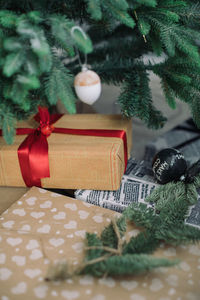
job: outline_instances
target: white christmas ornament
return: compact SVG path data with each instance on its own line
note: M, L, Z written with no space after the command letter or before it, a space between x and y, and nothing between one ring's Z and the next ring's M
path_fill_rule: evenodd
M100 78L94 71L90 70L88 70L86 66L82 66L82 71L75 76L74 83L75 90L78 97L81 101L87 104L92 105L99 97L101 93L101 83Z

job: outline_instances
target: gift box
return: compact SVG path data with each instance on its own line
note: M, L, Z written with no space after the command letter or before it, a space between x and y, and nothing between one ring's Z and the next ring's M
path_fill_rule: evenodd
M121 180L125 167L125 151L123 138L115 137L98 136L86 136L81 133L75 135L71 134L56 133L56 128L69 128L81 130L86 129L118 131L125 131L127 136L127 153L129 157L132 141L131 120L125 119L119 115L79 114L75 115L64 115L57 121L53 125L55 129L51 135L47 138L48 144L48 161L50 173L50 177L41 178L41 186L47 188L74 189L80 188L95 189L100 189L115 190L119 188ZM25 186L24 177L22 177L21 166L18 159L18 147L24 140L26 136L20 134L15 136L15 142L11 145L6 145L4 139L0 137L0 157L1 161L0 174L0 186ZM21 128L37 128L38 126L35 120L31 119L26 122L21 122L17 125L19 133ZM27 159L22 158L23 165L28 176L30 172L27 167L32 161L32 157ZM42 173L45 163L41 157L36 163L36 168L40 167ZM40 186L36 182L28 187L33 185ZM29 141L26 146L29 147Z
M192 119L189 119L167 132L157 138L146 145L145 150L144 160L152 161L156 153L161 150L165 148L174 148L182 152L186 160L190 164L195 163L200 157L200 130L196 126Z
M110 220L120 215L118 213L88 204L78 200L53 193L40 188L33 187L1 215L0 220L0 292L1 300L34 300L39 299L80 300L139 299L164 299L162 295L168 295L171 300L180 299L198 299L200 291L199 282L199 267L200 248L198 244L175 248L170 246L162 246L155 254L156 256L175 259L180 259L180 264L176 267L157 269L149 273L137 276L116 278L107 277L98 279L88 275L71 277L62 282L48 282L44 280L47 274L49 266L59 261L67 261L70 268L77 268L84 258L84 237L86 231L100 234L105 225L109 224ZM129 238L140 231L132 225L128 233Z
M125 208L134 203L145 203L145 199L158 185L154 180L153 173L152 169L150 165L147 161L137 161L136 159L130 158L128 162L127 167L125 174L122 178L122 181L120 187L117 191L111 191L101 190L103 191L95 190L84 190L82 189L76 190L74 194L76 199L80 200L109 209L119 212L122 212Z

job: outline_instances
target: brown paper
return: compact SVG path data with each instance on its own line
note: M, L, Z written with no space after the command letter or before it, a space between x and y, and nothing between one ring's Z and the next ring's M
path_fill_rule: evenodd
M114 216L119 216L118 213L88 204L75 199L63 196L37 188L33 188L0 216L0 300L25 300L46 299L51 300L55 299L62 300L108 300L112 299L149 300L200 300L200 290L199 274L200 266L200 244L177 247L163 246L156 252L156 256L172 259L180 259L180 264L175 267L158 269L140 276L124 277L116 279L111 277L98 279L91 276L80 276L68 279L63 282L45 282L44 279L50 264L63 259L68 261L69 265L77 266L82 261L84 254L84 236L86 231L100 233L103 227L109 223ZM138 230L132 227L128 233L128 237L138 234Z
M54 133L48 138L49 148L49 156L50 178L41 179L42 187L53 188L76 189L118 190L124 170L124 152L123 141L119 138L90 137L84 136L78 136ZM55 127L89 129L121 129L127 131L128 149L128 153L130 153L132 143L131 120L124 119L119 115L82 114L78 115L65 115L55 123ZM13 145L7 145L2 137L0 139L0 186L25 186L20 169L17 152L18 147L25 138L25 135L15 136L15 141ZM20 122L17 127L37 127L34 120L29 122Z

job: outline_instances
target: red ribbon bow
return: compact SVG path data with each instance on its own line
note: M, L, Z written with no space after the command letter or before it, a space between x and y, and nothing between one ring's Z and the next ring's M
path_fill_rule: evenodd
M39 114L36 115L35 120L39 121L40 125L37 129L21 128L23 129L18 128L15 134L30 134L26 138L21 144L18 149L18 155L21 172L23 178L25 183L28 187L37 186L41 187L41 178L50 177L49 165L48 154L48 145L47 138L51 133L54 129L52 124L62 116L60 115L54 115L50 116L47 108L39 107Z
M52 132L57 133L67 134L92 136L107 137L114 137L121 138L124 144L124 148L125 170L127 165L127 143L126 132L123 130L92 129L82 129L60 128L54 128L52 124L58 120L62 115L58 114L54 114L50 116L47 108L39 107L39 112L35 118L40 124L39 128L34 129L28 128L17 128L16 133L18 135L24 134L28 134L28 135L18 148L18 155L21 172L25 183L28 187L35 186L41 187L41 178L50 177L49 163L48 156L48 145L47 138Z

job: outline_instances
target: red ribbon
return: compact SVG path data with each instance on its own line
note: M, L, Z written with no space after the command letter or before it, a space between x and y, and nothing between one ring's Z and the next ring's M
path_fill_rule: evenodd
M41 178L50 177L48 154L48 145L47 138L52 132L65 134L76 135L94 136L101 137L115 137L123 139L124 148L124 152L125 168L126 170L128 153L127 148L127 142L126 133L124 130L90 129L55 128L53 127L52 123L56 122L62 115L56 114L50 116L47 108L39 107L39 114L36 115L35 119L39 121L40 125L37 129L25 128L16 128L16 134L19 135L28 134L28 135L18 148L18 155L21 172L25 183L28 187L35 186L41 187Z

